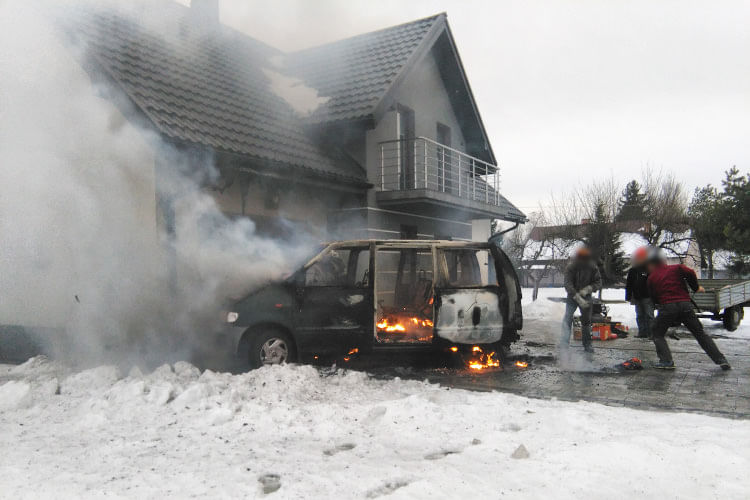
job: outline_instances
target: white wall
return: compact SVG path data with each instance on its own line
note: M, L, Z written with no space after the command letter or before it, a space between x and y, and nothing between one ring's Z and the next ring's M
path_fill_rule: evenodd
M451 147L465 153L465 141L461 130L452 108L449 97L441 78L434 56L430 53L414 68L394 94L394 102L407 106L415 111L415 121L416 135L426 137L433 140L437 140L437 123L439 122L449 127L451 131Z
M441 78L434 56L430 52L407 76L400 86L395 90L387 111L372 130L367 131L367 150L366 161L369 181L379 189L381 178L381 164L379 142L397 139L397 123L395 105L400 104L411 108L415 115L415 135L437 140L437 124L440 123L449 127L451 131L451 147L465 153L465 140L451 105L449 97ZM374 193L370 197L374 205Z

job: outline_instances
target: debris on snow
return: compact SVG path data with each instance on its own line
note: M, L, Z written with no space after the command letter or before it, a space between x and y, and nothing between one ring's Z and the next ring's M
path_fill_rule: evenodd
M526 448L522 443L512 454L511 457L515 459L526 459L530 457L530 454Z
M264 474L257 479L261 483L263 492L265 494L269 494L275 492L281 488L280 476L276 474Z
M392 494L395 491L408 485L410 481L402 480L396 480L392 481L389 481L381 486L371 490L366 494L366 498L376 498Z
M353 449L357 446L352 443L344 443L333 448L327 449L323 451L323 454L327 456L331 456L336 454L342 451L348 451Z

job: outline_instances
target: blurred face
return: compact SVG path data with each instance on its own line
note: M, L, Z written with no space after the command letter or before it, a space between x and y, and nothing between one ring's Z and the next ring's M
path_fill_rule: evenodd
M657 267L657 263L653 261L651 261L646 263L646 269L649 271L647 272L651 272Z
M647 248L638 248L634 253L632 257L632 267L638 267L642 266L646 264L649 256Z
M576 253L576 259L580 261L589 261L591 258L591 251L586 248L580 248Z

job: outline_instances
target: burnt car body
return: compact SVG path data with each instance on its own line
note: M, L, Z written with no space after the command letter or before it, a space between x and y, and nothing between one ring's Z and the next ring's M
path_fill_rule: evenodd
M494 242L461 242L434 240L354 240L330 243L306 264L287 279L269 284L234 304L226 317L236 333L234 340L238 356L251 367L288 361L307 361L345 355L354 351L364 353L379 349L417 348L446 349L483 345L505 350L519 338L518 331L522 328L521 291L515 269L506 255Z

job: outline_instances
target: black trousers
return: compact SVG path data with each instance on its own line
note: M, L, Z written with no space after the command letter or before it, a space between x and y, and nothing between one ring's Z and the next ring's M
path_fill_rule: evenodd
M677 302L658 306L658 315L652 328L653 340L659 360L665 362L672 362L672 355L666 340L665 336L669 327L684 324L692 334L703 349L715 363L719 364L725 360L724 356L710 337L706 334L700 321L696 315L690 302Z

